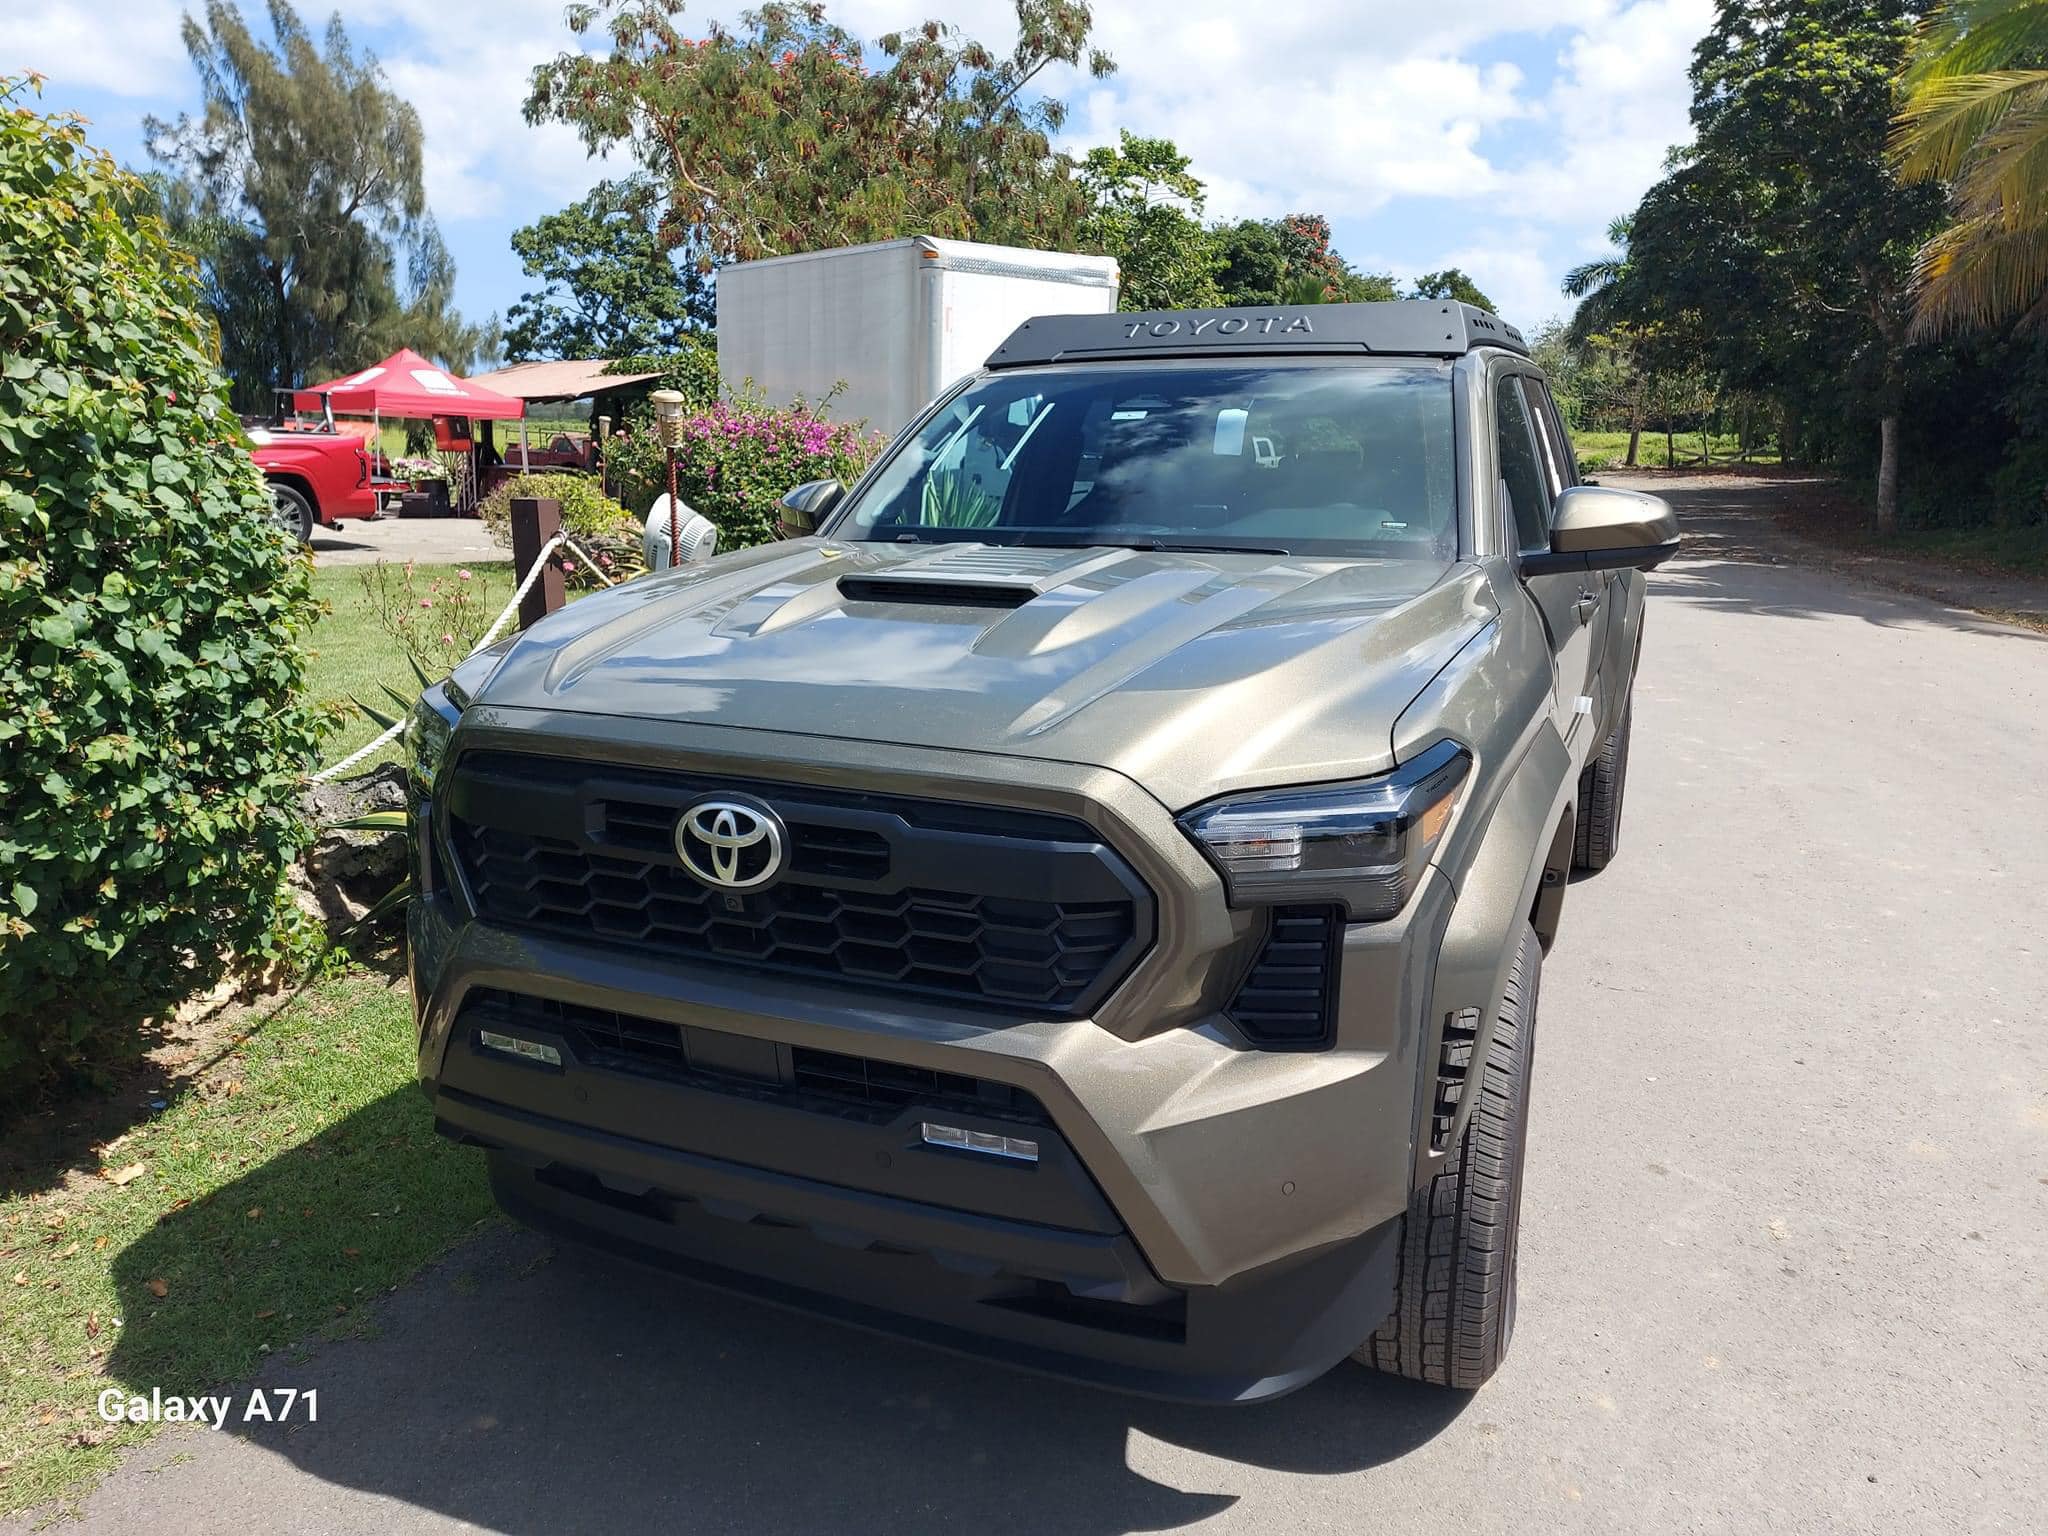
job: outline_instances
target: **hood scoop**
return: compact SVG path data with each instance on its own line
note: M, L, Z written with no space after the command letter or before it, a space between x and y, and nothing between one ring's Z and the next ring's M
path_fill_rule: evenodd
M1042 595L1034 585L891 574L887 575L851 575L840 578L837 588L842 597L851 602L1015 609Z
M838 592L848 601L1007 609L1018 608L1082 575L1127 558L1130 551L1119 549L1031 548L973 543L943 546L926 555L874 572L849 572L837 581Z

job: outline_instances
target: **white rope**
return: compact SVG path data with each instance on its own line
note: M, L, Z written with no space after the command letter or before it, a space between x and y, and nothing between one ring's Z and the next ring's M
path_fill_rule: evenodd
M565 533L558 533L545 544L499 616L467 655L473 656L492 644L545 568L547 562L565 544L576 548ZM374 739L339 762L312 775L309 782L317 783L331 779L377 752L402 734L406 723L401 720Z
M379 750L402 734L406 722L400 721L388 729L364 746L330 767L311 775L310 782L317 783L333 778Z
M560 536L564 545L585 562L586 567L607 587L616 585L615 580L607 575L599 563L591 558L587 552L565 533Z

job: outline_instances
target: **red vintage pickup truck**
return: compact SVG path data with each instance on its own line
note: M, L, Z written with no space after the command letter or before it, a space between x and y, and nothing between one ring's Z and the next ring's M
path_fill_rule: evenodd
M303 542L309 539L315 524L330 525L340 519L373 517L378 509L369 454L362 437L334 431L275 425L249 430L253 458L270 483L278 522Z

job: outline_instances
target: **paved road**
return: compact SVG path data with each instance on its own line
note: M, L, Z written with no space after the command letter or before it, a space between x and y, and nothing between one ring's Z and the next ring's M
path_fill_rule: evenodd
M2041 887L2048 860L2048 639L1805 570L1736 558L1758 542L1743 489L1688 491L1692 555L1658 578L1640 687L1626 835L1618 863L1570 891L1562 940L1544 976L1518 1333L1506 1370L1482 1393L1459 1399L1346 1370L1279 1404L1235 1413L1155 1406L984 1369L667 1282L509 1232L487 1238L393 1300L380 1339L339 1346L275 1379L320 1389L321 1423L292 1434L167 1436L137 1456L86 1505L85 1531L802 1531L1280 1531L2037 1531L2048 1492L2048 1060L2042 1045L2048 954Z

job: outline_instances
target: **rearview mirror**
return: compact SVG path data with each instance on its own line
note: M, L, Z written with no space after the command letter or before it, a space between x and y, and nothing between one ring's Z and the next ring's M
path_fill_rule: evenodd
M1523 575L1538 575L1570 571L1655 568L1678 551L1681 536L1675 512L1661 497L1607 486L1581 485L1564 489L1555 503L1550 550L1522 556Z
M779 501L778 530L783 538L805 537L815 532L818 525L845 494L845 487L836 478L803 483L784 494Z

